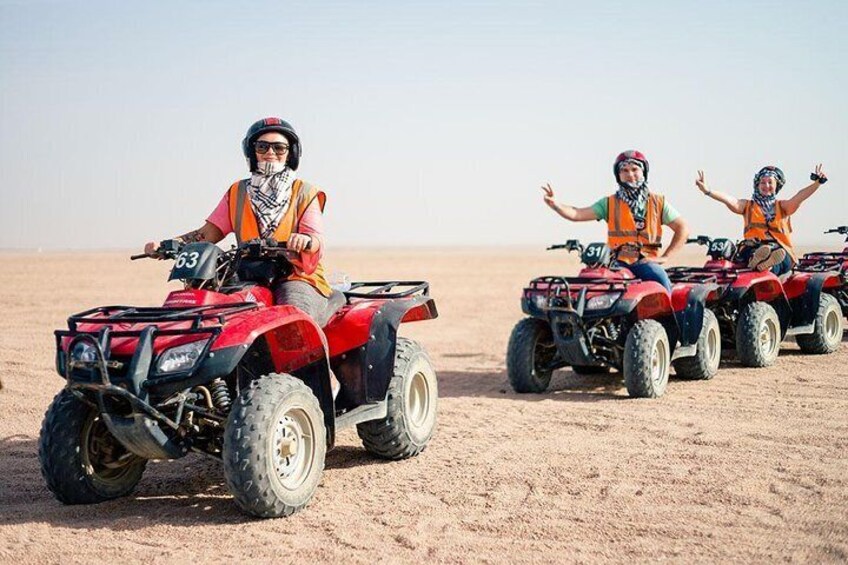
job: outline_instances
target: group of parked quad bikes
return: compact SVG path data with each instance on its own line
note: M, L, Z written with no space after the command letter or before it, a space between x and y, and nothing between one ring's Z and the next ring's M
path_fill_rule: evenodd
M529 316L518 323L511 334L507 355L507 372L512 388L519 393L538 393L547 390L554 370L569 366L578 374L606 373L614 368L622 373L629 396L655 398L664 395L672 366L680 379L712 379L718 370L722 352L732 351L744 367L767 367L776 361L782 340L793 335L802 353L829 354L837 350L843 338L843 318L848 312L848 244L841 253L811 253L804 256L790 273L779 277L770 272L751 270L742 260L745 247L761 245L759 241L719 239L701 236L687 241L706 246L708 258L703 267L678 267L667 269L673 285L671 295L658 282L638 280L618 259L618 253L639 254L641 246L627 245L612 251L605 243L592 243L584 247L576 239L549 248L579 252L584 267L576 277L546 276L533 279L523 292L522 309ZM848 236L848 225L825 231Z

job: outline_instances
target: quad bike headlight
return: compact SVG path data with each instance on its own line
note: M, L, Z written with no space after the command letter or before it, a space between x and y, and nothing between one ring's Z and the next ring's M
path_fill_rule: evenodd
M85 362L89 363L97 360L96 348L92 344L85 342L77 342L74 346L70 354L71 359L75 361Z
M537 308L542 309L546 308L548 305L548 297L544 294L535 294L532 298L533 303Z
M168 373L191 370L197 362L206 344L206 340L202 340L168 349L159 358L157 365L157 371L160 373Z
M602 310L610 308L620 297L622 293L613 293L609 294L602 294L591 298L586 302L585 309L588 310Z

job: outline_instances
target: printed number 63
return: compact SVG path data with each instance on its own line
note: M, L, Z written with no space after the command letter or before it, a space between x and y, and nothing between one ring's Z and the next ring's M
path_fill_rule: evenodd
M189 268L193 268L197 265L199 257L199 252L191 252L189 253L182 253L177 257L176 262L176 268L182 268L184 267Z

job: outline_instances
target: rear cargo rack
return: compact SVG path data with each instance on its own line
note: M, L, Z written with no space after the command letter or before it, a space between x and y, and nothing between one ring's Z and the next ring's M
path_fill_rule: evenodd
M425 281L370 281L366 282L353 282L349 290L343 292L349 304L351 298L382 299L392 299L408 297L418 294L425 296L429 295L429 283ZM394 290L398 287L402 288L399 290Z
M220 325L225 322L226 317L257 308L257 304L252 302L235 303L199 306L177 307L172 306L164 307L107 306L95 308L73 315L67 319L70 331L75 332L78 324L90 323L107 325L125 323L192 322L192 329L200 329L203 321L216 320ZM171 330L179 333L187 330Z
M717 268L713 269L700 267L690 267L683 266L679 267L673 267L666 269L667 274L672 282L693 283L698 283L702 284L713 283L719 284L733 281L738 278L738 273L750 271L750 269L735 269Z

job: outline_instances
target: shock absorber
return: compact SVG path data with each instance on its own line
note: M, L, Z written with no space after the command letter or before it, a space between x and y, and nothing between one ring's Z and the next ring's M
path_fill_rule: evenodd
M230 393L227 385L221 378L217 378L209 384L209 387L213 402L216 408L225 414L229 412L232 403Z

